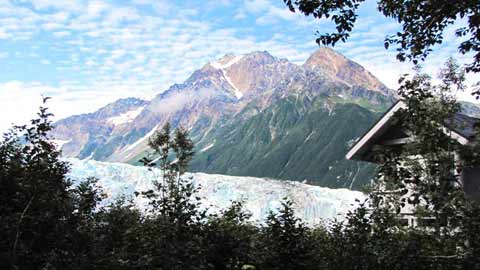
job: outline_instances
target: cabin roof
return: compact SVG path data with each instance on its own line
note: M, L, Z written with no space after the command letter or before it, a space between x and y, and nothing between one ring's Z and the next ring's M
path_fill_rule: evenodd
M346 159L351 160L374 161L373 157L372 148L375 145L380 145L395 141L400 144L403 142L407 142L405 134L402 134L401 129L393 124L392 118L396 112L403 108L406 108L406 104L400 100L391 106L380 118L350 149L346 155ZM445 122L443 132L460 143L464 145L469 143L475 134L475 124L480 123L480 119L468 116L461 113L457 113L450 119Z
M480 119L472 117L469 116L461 113L456 113L452 118L452 119L447 120L445 124L447 127L460 134L466 138L471 139L475 136L475 124L480 123Z

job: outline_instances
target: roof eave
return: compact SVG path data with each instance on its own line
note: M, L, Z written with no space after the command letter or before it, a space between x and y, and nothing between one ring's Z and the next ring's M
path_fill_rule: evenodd
M372 138L388 124L395 113L402 108L406 108L406 104L403 101L399 100L374 124L369 130L368 132L363 135L347 153L345 157L348 160L365 160L362 155L369 146Z

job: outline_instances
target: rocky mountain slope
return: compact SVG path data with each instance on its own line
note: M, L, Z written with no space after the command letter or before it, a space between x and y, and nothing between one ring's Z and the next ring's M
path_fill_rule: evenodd
M56 123L53 135L62 145L63 154L67 157L135 163L146 153L148 138L168 121L175 127L180 125L188 129L197 146L197 154L192 163L192 170L236 175L270 177L295 180L307 179L310 183L331 187L345 187L358 189L371 178L372 166L344 160L344 155L349 145L371 125L381 112L387 108L394 98L392 92L371 74L358 64L327 48L320 48L302 65L296 65L285 59L279 59L266 52L255 52L243 55L227 55L216 61L207 64L195 72L182 84L176 84L149 101L134 99L118 100L94 113L70 117Z

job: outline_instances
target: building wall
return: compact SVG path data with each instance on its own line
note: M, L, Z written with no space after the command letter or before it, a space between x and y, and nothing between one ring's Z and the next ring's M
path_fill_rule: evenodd
M480 200L480 168L474 168L470 169L463 169L462 174L462 179L464 187L465 193L470 197L476 200Z

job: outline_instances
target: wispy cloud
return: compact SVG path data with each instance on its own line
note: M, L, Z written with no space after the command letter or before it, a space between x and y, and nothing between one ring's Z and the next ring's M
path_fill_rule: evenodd
M0 2L0 69L5 70L0 75L0 95L3 101L14 100L23 104L23 116L32 116L35 106L29 109L42 94L48 93L53 96L52 108L58 117L76 113L91 111L120 97L135 96L148 99L166 89L170 84L184 81L195 69L227 53L237 54L266 49L275 56L301 64L317 46L314 42L316 30L328 31L332 27L325 21L319 21L289 12L281 1L263 0L228 1L194 1L134 0L121 2L94 0L66 1L48 0L16 1L5 0ZM382 41L385 35L399 27L393 22L370 15L361 17L349 43L339 45L336 49L363 65L388 85L395 88L398 74L410 71L409 64L400 64L395 61L394 52L384 50ZM455 52L454 35L450 33L446 41L426 66L426 70L432 71L447 57ZM4 111L12 112L18 109L14 106L2 107ZM9 119L0 121L0 129L5 128Z

